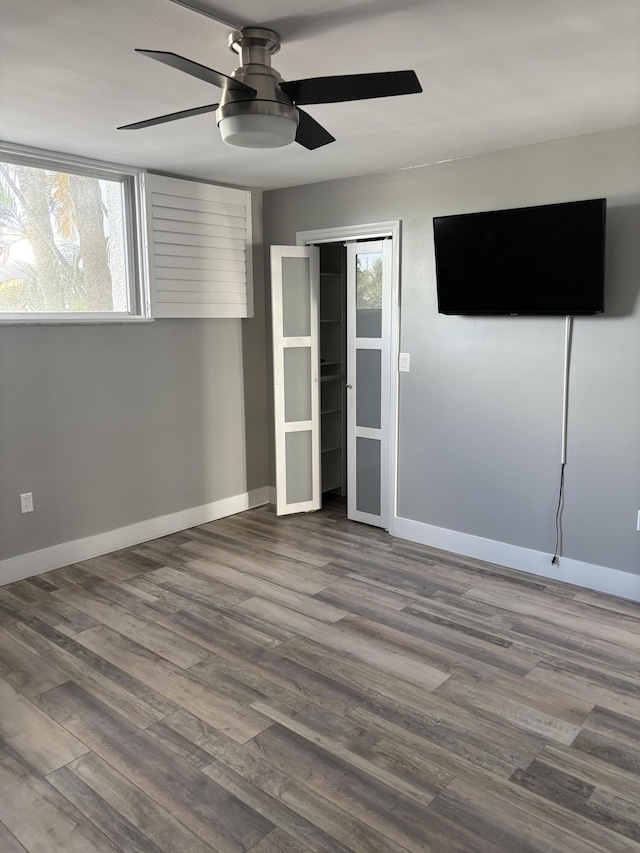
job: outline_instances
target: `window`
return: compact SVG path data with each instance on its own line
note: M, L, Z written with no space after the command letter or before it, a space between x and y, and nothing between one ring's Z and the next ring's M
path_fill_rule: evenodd
M142 176L140 172L10 147L0 149L0 319L11 322L44 322L121 321L149 317L145 258L140 251L144 208L142 204Z

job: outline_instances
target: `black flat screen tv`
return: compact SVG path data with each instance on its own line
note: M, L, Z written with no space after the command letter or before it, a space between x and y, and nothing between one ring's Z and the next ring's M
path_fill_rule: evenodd
M589 200L514 209L434 217L434 228L438 303L439 313L463 315L590 315L604 312L604 279L606 199Z

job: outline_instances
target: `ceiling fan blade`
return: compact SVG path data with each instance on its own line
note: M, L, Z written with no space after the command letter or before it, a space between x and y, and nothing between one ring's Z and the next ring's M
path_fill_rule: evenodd
M386 72L350 75L332 76L282 82L281 89L290 96L296 105L332 103L416 93L422 92L422 88L414 71L413 70Z
M163 115L123 126L118 127L117 130L136 130L180 119L215 111L220 105L216 103Z
M335 138L311 116L303 110L298 109L299 117L299 122L295 140L297 142L309 150L313 150L335 141Z
M217 86L221 88L226 87L235 91L240 91L250 94L256 94L256 90L240 81L181 56L171 52L140 49L136 49L137 52L190 75Z
M251 21L240 22L237 20L231 20L215 9L200 2L192 2L192 0L170 0L178 5L207 17L224 25L233 30L240 30L245 27L251 25Z

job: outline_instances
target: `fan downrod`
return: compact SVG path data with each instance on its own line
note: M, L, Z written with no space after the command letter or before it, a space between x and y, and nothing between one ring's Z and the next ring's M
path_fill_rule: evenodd
M255 64L271 67L271 56L280 50L281 40L278 33L269 29L257 27L247 27L240 30L235 30L229 33L228 40L228 49L239 55L242 66Z

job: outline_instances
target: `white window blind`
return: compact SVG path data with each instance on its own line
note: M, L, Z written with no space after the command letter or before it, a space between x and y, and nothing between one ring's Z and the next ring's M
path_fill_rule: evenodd
M153 314L155 318L245 318L253 315L251 264L251 192L186 180L148 174L146 181L150 271L152 286Z

